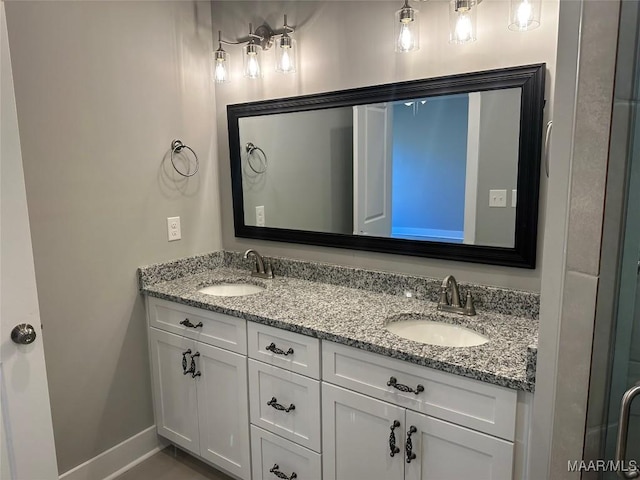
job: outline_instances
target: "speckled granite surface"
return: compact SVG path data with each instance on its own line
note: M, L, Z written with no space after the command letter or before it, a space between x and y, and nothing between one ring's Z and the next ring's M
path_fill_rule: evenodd
M157 266L143 267L139 273L141 290L148 295L218 312L367 350L444 371L515 389L534 391L536 350L538 323L531 311L527 316L509 315L478 306L478 315L470 317L436 311L436 303L425 301L431 288L415 289L413 299L397 293L407 291L413 277L391 275L403 283L397 285L384 273L337 267L342 280L335 282L336 270L322 264L318 270L326 269L324 274L304 265L297 265L293 268L306 268L307 281L292 275L286 277L277 259L273 259L274 271L281 274L272 280L253 279L244 264L242 270L219 265L233 265L243 260L236 253L219 254L205 255L172 263L174 268ZM491 341L481 346L457 348L428 345L401 338L384 329L388 317L402 313L419 314L426 318L465 326L489 337ZM197 289L221 282L247 282L264 286L266 291L242 297L218 297L198 293ZM367 281L369 286L378 283L378 288L351 288ZM321 282L327 274L335 281Z
M394 295L401 295L410 291L414 298L437 302L442 279L438 279L362 269L358 268L275 257L263 257L270 262L275 275L297 278L310 281L367 290ZM253 266L252 260L244 260L241 252L224 251L190 257L171 262L143 267L139 268L139 287L142 289L149 285L178 278L222 266L244 270L250 270ZM474 298L474 304L478 309L527 318L537 319L539 312L539 294L535 293L459 282L462 299L468 290Z

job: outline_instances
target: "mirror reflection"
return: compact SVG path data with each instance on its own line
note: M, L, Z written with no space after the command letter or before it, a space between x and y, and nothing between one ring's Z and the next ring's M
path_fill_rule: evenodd
M242 187L245 225L327 233L514 248L522 88L506 88L370 104L242 117L238 121L242 168Z

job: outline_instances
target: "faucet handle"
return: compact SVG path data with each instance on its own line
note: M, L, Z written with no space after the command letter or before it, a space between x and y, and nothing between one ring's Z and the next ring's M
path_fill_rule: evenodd
M443 285L440 290L440 297L438 303L440 305L448 305L447 287Z
M473 299L471 293L467 292L465 305L464 309L465 315L476 315L476 311L473 303Z
M273 278L273 273L272 269L271 264L270 262L264 262L266 263L265 268L265 274L267 278Z

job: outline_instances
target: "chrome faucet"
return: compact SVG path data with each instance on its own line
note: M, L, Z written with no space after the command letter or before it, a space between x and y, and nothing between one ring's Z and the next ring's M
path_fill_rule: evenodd
M244 254L244 259L248 259L251 254L255 259L255 270L251 274L252 276L262 278L269 279L273 278L273 274L270 263L265 263L262 257L256 250L252 249L248 249Z
M466 299L464 308L461 304L459 289L456 280L452 275L448 275L443 281L440 290L440 296L437 309L441 311L451 312L469 316L476 315L475 308L473 304L473 300L470 292L467 292Z

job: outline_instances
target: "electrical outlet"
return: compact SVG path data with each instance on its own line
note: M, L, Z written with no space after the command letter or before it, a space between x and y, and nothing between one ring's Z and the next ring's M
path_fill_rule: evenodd
M168 241L175 241L181 239L181 232L180 217L167 217L167 223Z
M507 195L507 190L490 190L490 194L489 205L491 207L506 207L507 205L506 199Z
M265 207L263 206L256 206L256 225L260 227L264 227L265 225Z
M511 207L515 208L517 204L517 191L518 190L514 189L512 191L511 203Z

